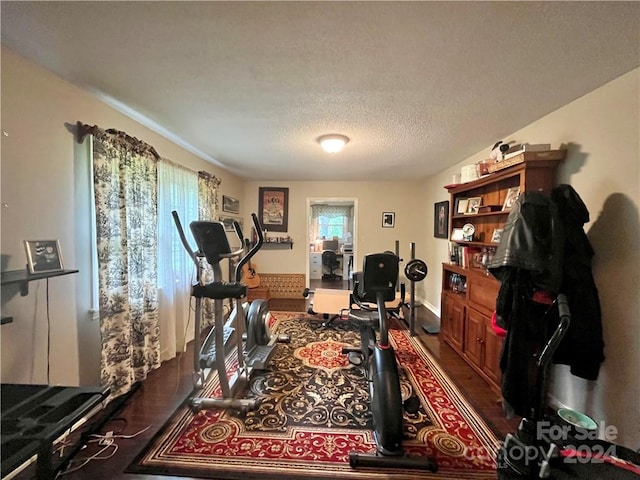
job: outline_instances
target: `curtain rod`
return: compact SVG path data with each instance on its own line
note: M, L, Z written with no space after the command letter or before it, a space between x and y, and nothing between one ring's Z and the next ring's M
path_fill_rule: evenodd
M153 146L150 145L143 141L131 136L124 132L114 129L110 129L104 130L96 125L90 126L79 121L76 123L77 131L77 139L78 143L82 143L87 134L95 135L98 133L105 133L114 135L124 140L131 145L137 147L141 146L148 150L157 160L161 158Z
M131 144L135 146L143 145L159 160L170 163L172 165L200 175L206 178L209 178L220 184L222 180L215 175L205 171L196 171L192 169L168 159L162 158L152 146L134 137L130 136L124 132L113 129L104 130L96 125L93 126L77 121L76 126L77 139L78 143L82 143L87 135L95 135L98 133L106 133L116 135L124 139Z

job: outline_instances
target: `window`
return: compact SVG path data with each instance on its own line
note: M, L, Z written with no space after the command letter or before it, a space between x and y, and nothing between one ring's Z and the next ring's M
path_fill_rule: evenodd
M347 216L335 216L329 217L321 215L317 220L317 235L321 238L331 239L335 237L342 239L344 235L344 227L347 221Z
M348 239L347 243L351 243L353 209L353 205L341 205L317 204L311 206L311 219L309 231L309 238L310 242L315 242L322 239L332 239L336 237L343 243Z

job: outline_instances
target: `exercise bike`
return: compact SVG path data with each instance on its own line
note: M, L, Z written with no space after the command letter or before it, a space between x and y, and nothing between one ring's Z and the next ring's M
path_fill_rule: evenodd
M363 270L357 274L354 286L353 301L365 312L368 308L367 304L375 304L377 315L369 316L350 312L349 317L361 322L361 349L344 348L342 352L351 356L358 351L362 355L365 374L369 383L376 452L372 454L350 453L349 458L351 468L366 467L383 467L421 469L437 472L437 464L434 458L409 457L405 455L402 444L404 434L403 421L403 412L406 406L402 399L398 366L394 350L389 341L388 326L388 313L384 303L394 299L399 267L399 257L391 252L366 255L363 261ZM376 320L379 333L379 340L375 336ZM412 265L411 270L418 270Z
M587 426L592 420L580 413L571 411L568 416L558 414L556 418L545 415L544 401L547 393L548 375L553 356L568 330L571 320L571 315L566 296L560 292L546 314L557 313L559 319L557 325L538 358L535 365L536 381L534 389L535 396L530 416L522 419L515 434L508 433L497 455L497 472L499 480L553 479L560 480L582 479L599 480L630 480L640 478L640 453L608 441L596 439L597 429L589 430Z
M269 328L270 314L268 304L263 300L254 300L249 307L245 302L247 288L241 281L243 267L260 249L264 241L261 225L256 215L252 213L252 220L259 241L247 252L241 228L236 221L233 227L242 247L236 250L231 250L223 224L216 221L192 221L190 229L199 249L194 252L186 238L177 212L172 211L173 218L182 243L197 269L197 283L192 286L191 295L195 298L194 389L201 389L207 382L212 373L217 372L222 392L222 398L192 397L189 401L190 406L195 412L201 409L220 408L237 409L243 411L255 409L259 402L255 399L240 398L241 392L247 388L251 372L264 369L273 355L277 342L289 342L288 336L274 336ZM204 298L214 299L214 325L202 343L200 339ZM225 367L226 347L234 333L239 368L230 380ZM223 282L220 262L224 259L238 259L234 282ZM234 300L234 308L229 318L228 326L224 325L223 301L229 299ZM213 281L205 283L204 276L208 263L213 273Z

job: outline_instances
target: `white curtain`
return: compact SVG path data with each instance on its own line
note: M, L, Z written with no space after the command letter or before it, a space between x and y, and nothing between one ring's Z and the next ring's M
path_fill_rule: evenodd
M194 315L191 309L191 298L190 293L191 285L195 280L195 266L181 243L172 215L173 210L177 211L187 237L192 247L197 248L189 230L190 222L198 219L198 174L165 160L161 160L158 165L158 275L159 297L160 346L162 361L172 358L179 352L184 352L187 343L194 338Z
M334 235L327 236L328 232L320 226L320 217L332 219L342 218L342 228L338 231L340 240L344 240L352 237L353 211L353 206L320 204L311 206L311 214L312 218L310 224L309 240L312 242L325 236L329 239Z

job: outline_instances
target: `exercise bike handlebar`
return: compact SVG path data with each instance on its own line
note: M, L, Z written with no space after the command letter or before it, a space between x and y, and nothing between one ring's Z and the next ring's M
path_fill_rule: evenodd
M559 323L549 341L548 341L539 357L537 364L539 368L546 368L551 362L552 358L568 330L571 320L571 314L569 308L567 299L565 294L559 293L556 299L559 317Z

